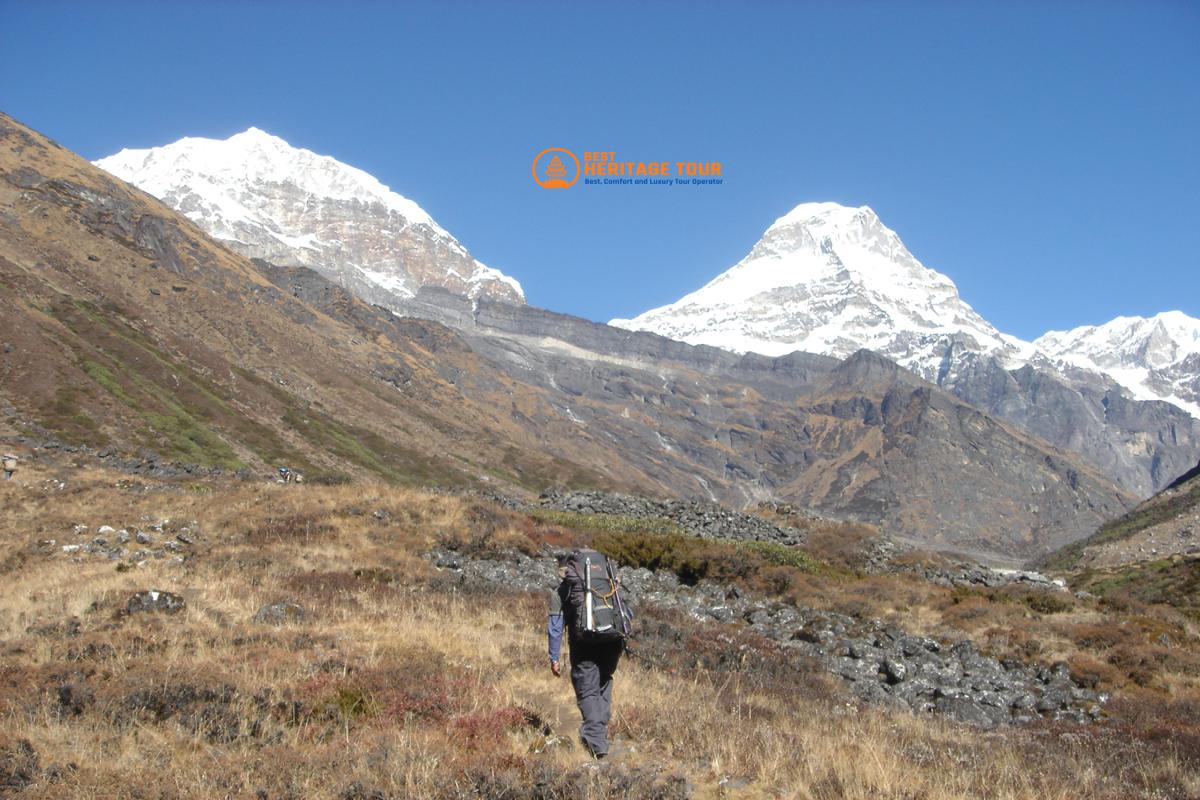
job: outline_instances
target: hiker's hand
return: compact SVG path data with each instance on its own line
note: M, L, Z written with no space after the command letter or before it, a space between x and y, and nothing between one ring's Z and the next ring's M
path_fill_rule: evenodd
M559 661L552 661L550 665L551 672L557 677L561 675L561 667Z

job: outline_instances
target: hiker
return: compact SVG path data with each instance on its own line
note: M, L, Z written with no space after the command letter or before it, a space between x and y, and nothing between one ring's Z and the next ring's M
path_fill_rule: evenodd
M18 456L8 453L3 455L2 463L3 461L4 480L11 480L16 469L18 460Z
M279 481L285 484L290 483L292 479L292 473L290 469L285 466L278 467Z
M608 728L611 715L613 678L629 632L632 615L621 593L615 571L602 554L591 549L557 556L560 584L551 596L548 623L548 651L551 671L556 676L561 675L560 656L564 627L568 634L571 667L570 676L582 718L581 739L592 756L598 759L606 758L609 751Z

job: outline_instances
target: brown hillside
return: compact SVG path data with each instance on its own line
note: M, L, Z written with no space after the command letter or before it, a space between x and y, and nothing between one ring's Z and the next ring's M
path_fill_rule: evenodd
M431 366L455 359L460 370L478 369L469 350L452 345L453 336L433 325L410 327L411 335L364 341L353 328L274 288L247 260L212 242L185 218L8 117L0 116L0 312L5 322L0 379L6 433L58 437L70 443L124 451L150 450L164 460L231 469L285 463L320 474L371 474L393 481L474 483L498 474L505 483L539 486L555 477L584 482L606 482L583 469L539 455L519 428L466 398Z

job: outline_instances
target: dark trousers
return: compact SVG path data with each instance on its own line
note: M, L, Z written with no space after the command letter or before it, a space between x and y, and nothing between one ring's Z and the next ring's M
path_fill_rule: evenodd
M581 737L593 755L606 755L608 751L608 728L611 715L613 677L623 650L623 642L603 643L582 643L573 641L570 646L571 679L582 718Z

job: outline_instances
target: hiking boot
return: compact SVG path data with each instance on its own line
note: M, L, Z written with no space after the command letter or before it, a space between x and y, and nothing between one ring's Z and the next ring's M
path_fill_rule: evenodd
M589 743L581 736L579 740L585 751L595 760L602 760L607 758L607 752L602 753L598 753L594 751Z

